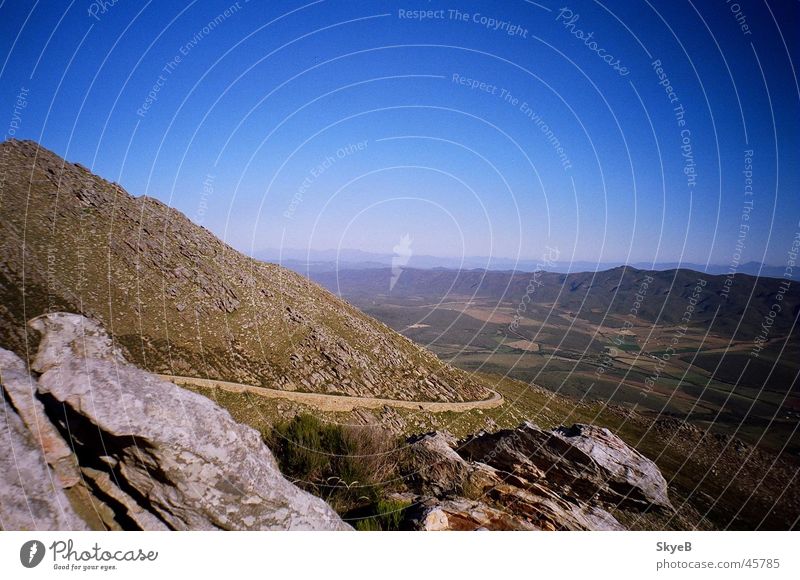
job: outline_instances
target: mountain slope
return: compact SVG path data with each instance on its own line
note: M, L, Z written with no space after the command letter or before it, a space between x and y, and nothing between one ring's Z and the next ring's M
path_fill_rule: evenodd
M468 375L439 361L436 357L301 276L273 264L262 263L237 252L172 208L150 197L133 198L119 186L101 179L80 165L69 163L33 142L9 140L0 146L0 344L27 358L38 339L26 329L26 321L45 312L61 310L85 314L103 323L134 363L151 371L176 375L206 377L282 389L411 400L458 401L488 398L489 392Z

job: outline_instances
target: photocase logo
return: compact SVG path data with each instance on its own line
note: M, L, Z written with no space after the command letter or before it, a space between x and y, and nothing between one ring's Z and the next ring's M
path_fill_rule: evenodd
M394 254L391 261L392 267L392 273L390 283L390 291L393 289L403 271L403 267L407 265L413 253L411 246L412 240L409 234L404 234L401 238L397 245L393 247Z
M27 568L33 568L40 564L45 555L45 547L43 543L37 540L30 540L23 544L20 550L20 560L23 566Z

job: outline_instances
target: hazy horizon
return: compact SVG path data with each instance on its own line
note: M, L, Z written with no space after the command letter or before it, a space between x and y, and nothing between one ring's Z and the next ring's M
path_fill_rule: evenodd
M283 248L265 247L254 251L252 256L260 259L275 258L282 256L288 260L302 260L306 255L311 256L311 260L320 260L322 254L339 254L343 256L350 256L354 254L363 254L364 261L372 258L391 259L395 254L388 252L377 252L356 248ZM486 256L478 255L462 256L435 254L411 254L410 261L415 257L436 260L442 260L443 262L463 260L469 262L480 260L485 261L490 265L498 262L503 263L516 261L523 263L542 262L542 259L533 255L516 258L507 256ZM602 262L587 260L575 259L570 262L558 261L559 264L596 264L600 266L616 267L622 265L645 264L649 261L633 261L625 262L617 260L610 260ZM703 266L694 262L664 259L656 262L649 262L656 266L671 266L675 264L685 264L689 266ZM740 266L755 265L762 265L768 268L783 268L783 264L750 261L741 263ZM710 263L704 265L711 267L728 268L728 264ZM344 260L349 262L352 258Z

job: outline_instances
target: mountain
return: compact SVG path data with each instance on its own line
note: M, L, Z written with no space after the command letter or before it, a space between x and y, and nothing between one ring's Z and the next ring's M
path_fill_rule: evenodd
M390 291L389 286L393 273L391 269L349 270L309 273L312 280L350 300L373 299L378 296L394 299L414 298L437 302L452 297L467 297L488 299L494 303L518 306L526 295L532 304L549 305L596 323L608 315L626 316L637 301L636 294L644 291L643 299L638 302L637 317L643 321L665 324L680 324L698 284L702 284L689 323L707 327L713 323L715 331L726 333L738 332L741 338L755 338L766 319L771 327L771 337L798 331L796 321L800 307L800 293L788 281L737 274L728 282L728 276L706 274L684 269L662 271L642 270L631 267L618 267L606 271L566 274L551 272L522 273L481 270L428 270L409 268L403 270ZM771 317L770 312L776 302L780 304L780 315Z
M352 249L320 250L288 248L274 249L270 248L257 252L255 257L280 264L302 274L322 272L384 268L391 266L394 255L389 253L366 252ZM405 267L421 269L482 270L523 273L536 271L543 268L540 260L481 256L445 257L411 253ZM692 270L711 275L728 275L731 271L730 265L683 262L632 262L627 264L623 262L555 261L546 265L548 271L562 273L598 272L626 265L632 268L653 271L681 269ZM751 261L739 265L734 269L736 274L747 274L752 276L782 278L786 275L786 267L770 265L759 262ZM800 272L789 271L791 281L800 279Z
M10 140L0 144L0 213L0 345L27 359L39 338L25 326L27 320L51 311L79 312L103 324L130 360L145 370L171 375L219 379L280 389L358 396L374 396L410 400L455 401L485 399L490 393L466 373L441 362L433 355L303 277L280 266L251 259L223 243L209 231L191 222L183 214L150 197L133 197L116 184L100 178L81 165L68 162L33 142Z

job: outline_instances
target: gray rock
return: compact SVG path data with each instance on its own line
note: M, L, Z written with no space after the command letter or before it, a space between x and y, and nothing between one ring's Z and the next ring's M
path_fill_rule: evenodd
M534 483L507 472L501 471L485 463L465 460L456 450L458 443L450 434L438 432L411 439L409 447L409 461L413 469L406 476L409 484L421 495L422 512L416 517L414 528L426 530L458 530L477 529L498 530L620 530L624 528L611 514L578 498L567 496L548 487L547 482ZM483 458L491 462L492 456Z
M528 422L513 430L502 430L492 434L481 433L465 440L459 448L459 453L467 459L484 462L525 482L539 482L568 495L584 501L599 501L644 510L654 507L672 509L667 493L667 484L657 466L607 430L587 425L575 425L570 428L563 427L547 432Z
M2 374L3 390L33 438L37 441L46 461L54 471L60 486L65 489L76 485L80 480L80 472L72 450L56 428L50 421L41 402L37 396L37 380L29 375L25 364L16 354L0 348L0 370Z
M60 313L38 317L29 324L43 335L32 368L41 374L37 388L41 396L63 404L65 420L74 439L76 455L95 485L102 485L104 496L117 500L136 527L151 529L237 529L241 530L350 529L325 502L297 488L282 476L272 455L255 430L235 422L227 412L205 397L183 389L127 363L98 324L79 315Z
M437 432L410 439L407 456L406 477L409 484L421 493L438 497L457 495L464 495L470 476L474 470L453 448L456 444L456 440L450 433Z
M24 372L24 363L10 352L0 349L0 376L2 380L2 417L0 421L0 444L3 448L0 458L0 530L84 530L89 529L75 512L62 488L61 483L49 467L40 443L26 425L23 419L9 401L9 392L7 388L7 378L19 378L19 373Z
M656 465L607 429L590 425L576 424L570 428L560 427L555 430L554 434L573 447L581 450L589 456L600 468L606 489L601 493L611 501L643 508L654 506L674 510L668 497L667 482Z

